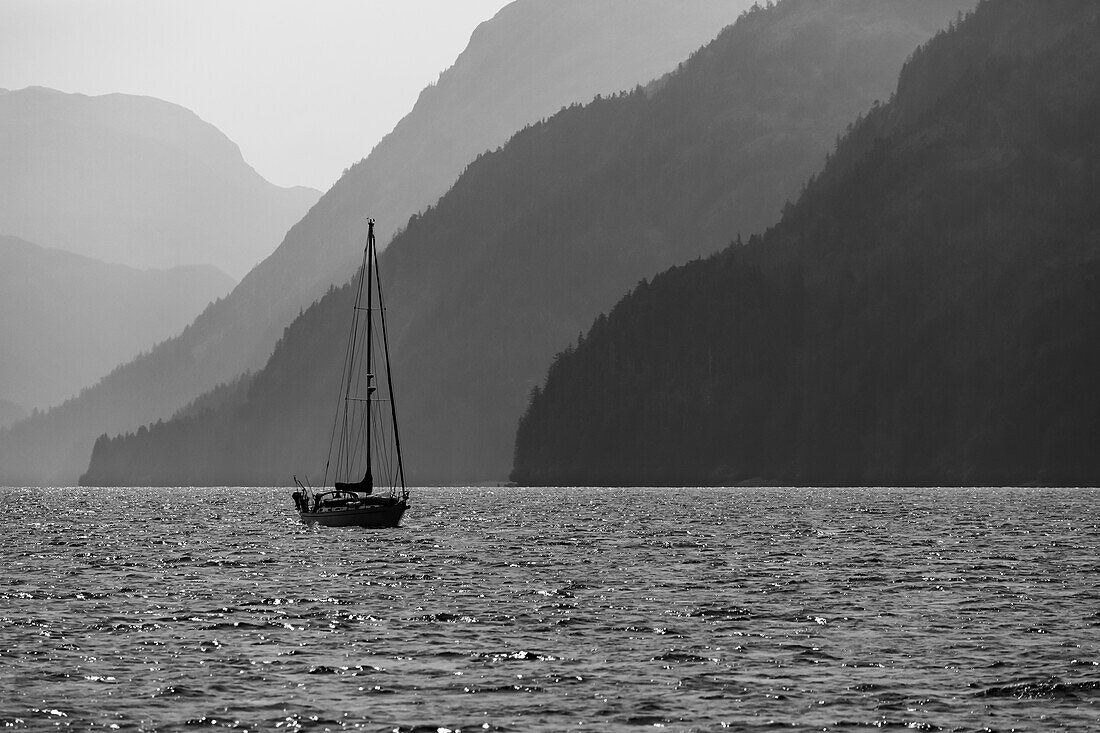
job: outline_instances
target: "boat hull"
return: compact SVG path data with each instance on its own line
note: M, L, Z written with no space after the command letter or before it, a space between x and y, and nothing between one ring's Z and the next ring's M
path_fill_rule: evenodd
M331 527L355 527L378 528L397 527L407 507L407 502L401 500L395 504L352 508L323 509L317 512L298 511L303 522Z

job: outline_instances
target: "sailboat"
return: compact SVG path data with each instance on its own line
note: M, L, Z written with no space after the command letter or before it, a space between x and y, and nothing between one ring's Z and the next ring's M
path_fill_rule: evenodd
M291 495L302 521L328 526L397 527L408 506L409 493L405 481L390 360L385 305L378 266L373 219L369 219L367 239L351 320L351 327L342 375L340 397L336 410L322 484L316 489L294 477L298 489Z

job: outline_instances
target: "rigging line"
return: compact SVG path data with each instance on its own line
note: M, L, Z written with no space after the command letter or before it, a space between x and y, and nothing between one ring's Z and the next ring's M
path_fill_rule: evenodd
M388 480L388 485L392 487L394 484L394 466L392 458L392 435L385 443L381 460L385 463L386 469L386 473Z
M354 410L350 413L350 417L343 426L341 434L340 454L340 462L342 463L344 480L347 481L351 480L351 466L354 461L355 434L356 420Z
M345 359L347 381L340 385L345 388L344 397L349 394L351 377L354 367L354 344L357 338L358 328L358 307L361 303L362 289L365 272L365 267L370 247L370 236L364 250L364 264L359 270L359 280L353 307L353 318L352 329L349 335L348 344ZM336 424L341 412L339 402L334 417L333 430L330 436L329 457L330 462L332 455L332 442L335 436ZM340 453L343 453L343 439L347 424L347 401L344 399L344 429L340 449L337 456L337 465L339 468L340 458ZM326 461L325 480L323 486L327 484L327 478L329 465Z
M385 303L383 296L380 271L375 274L377 284L379 300L379 310L382 332L386 366L387 384L390 402L395 446L397 457L398 474L402 488L403 496L407 496L407 490L405 484L397 418L396 403L394 397L394 390L388 345L388 335Z
M384 450L380 457L380 464L384 466L385 486L392 495L395 482L394 468L387 451ZM393 444L388 442L387 446Z
M351 406L346 399L351 390L354 377L356 358L356 350L358 346L357 319L353 319L353 338L352 353L344 386L343 419L339 452L342 462L342 468L346 480L350 469L349 462L349 446L354 424L354 414L349 412Z
M333 457L332 454L336 433L336 427L341 415L340 404L340 397L338 393L336 410L334 410L333 426L330 436L330 443L327 455L322 488L327 485L327 478L331 462ZM348 339L345 356L344 366L341 372L341 392L346 393L342 388L344 387L343 380L345 374L350 374L351 367L348 361L353 358L353 345L355 338L355 319L353 315L353 327ZM341 459L339 453L336 459L338 468ZM360 275L360 288L362 279Z
M392 427L387 423L388 415L383 415L381 410L379 410L377 423L380 433L380 439L377 443L378 455L378 460L382 471L387 478L387 486L393 487L393 471L392 448L393 444L392 435Z
M381 447L384 437L381 432L381 427L379 417L376 411L372 416L372 444L371 448L381 457ZM382 468L384 476L384 466L379 465L375 468Z
M388 484L391 488L394 484L393 464L392 445L392 441L386 441L383 447L385 451L380 457L380 461L385 467L385 474L388 480Z
M374 450L372 461L377 460L377 465L375 471L376 478L382 479L382 484L392 489L393 483L391 476L392 467L387 458L387 449L391 444L387 428L386 418L381 410L372 410L371 424L374 437L372 441L372 450ZM373 333L372 349L382 346L382 338L377 328ZM374 402L389 401L384 399L373 398ZM379 382L376 375L375 385Z
M379 464L379 476L385 476L385 486L392 491L394 484L394 466L392 458L393 445L392 436L392 427L387 425L387 417L379 411L376 415L375 424L378 429L378 438L375 442Z
M351 412L352 418L349 428L348 439L346 444L348 469L345 475L345 481L352 482L359 480L357 476L358 472L359 456L362 432L358 406L354 406Z

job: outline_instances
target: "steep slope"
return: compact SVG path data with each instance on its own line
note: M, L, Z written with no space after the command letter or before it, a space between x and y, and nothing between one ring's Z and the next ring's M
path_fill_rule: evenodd
M35 87L15 91L0 90L0 231L46 246L145 269L210 263L239 278L271 252L287 230L316 200L320 192L302 187L287 189L271 185L246 164L234 142L186 109L154 98L117 94L92 97Z
M748 0L603 0L517 0L476 30L467 49L433 87L426 89L410 114L361 162L351 168L298 224L292 227L276 251L246 276L230 296L204 313L185 333L120 369L59 412L25 424L0 443L0 481L70 483L85 469L96 434L136 429L140 424L166 417L208 389L264 364L286 325L331 285L345 282L353 273L366 231L365 217L378 217L380 244L418 211L436 201L480 152L502 145L512 133L570 103L646 83L669 70L733 19Z
M12 424L29 416L25 407L6 399L0 398L0 429L8 427Z
M574 348L560 354L518 429L514 480L532 484L697 484L760 480L805 484L1096 484L1100 479L1100 387L1100 125L1100 5L1086 0L989 0L962 24L928 44L903 71L894 101L871 112L844 141L831 163L777 226L760 239L667 273L635 289Z
M0 362L0 393L18 403L44 409L57 403L97 380L118 364L179 331L210 302L225 295L236 284L228 275L208 265L145 271L99 261L55 249L45 249L19 239L0 235L0 337L5 355Z
M957 12L961 4L868 0L791 1L749 13L648 93L639 91L570 108L516 135L501 151L478 158L437 206L412 220L383 256L404 429L410 474L415 482L470 482L505 478L511 462L512 437L527 394L553 355L639 278L725 245L736 232L766 227L820 161L846 123L892 87L905 56ZM128 439L100 442L85 481L96 483L266 483L314 470L327 442L337 366L342 361L347 294L341 289L324 300L288 331L284 342L252 385L247 404L184 424L169 424Z

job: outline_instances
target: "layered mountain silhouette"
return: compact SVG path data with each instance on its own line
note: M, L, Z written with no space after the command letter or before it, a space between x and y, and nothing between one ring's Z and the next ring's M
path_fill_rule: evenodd
M664 74L735 19L748 0L602 0L518 0L478 27L465 51L420 98L411 112L364 160L350 168L301 221L290 229L276 251L246 276L230 296L201 315L185 332L144 356L125 365L60 410L24 424L0 441L0 482L72 484L86 467L95 435L135 429L142 424L167 417L205 391L264 365L285 327L333 284L341 284L354 274L365 236L367 216L377 217L381 245L414 214L435 202L478 154L501 145L517 130L574 102L629 88Z
M848 123L891 90L907 54L969 4L961 2L905 2L901 0L789 0L774 7L754 9L665 78L651 87L569 108L515 135L505 147L474 162L438 204L412 220L381 258L408 470L417 483L463 483L506 478L511 465L514 430L529 391L541 378L552 356L642 277L726 246L738 231L760 230L777 219L781 209L822 161ZM267 366L250 382L244 402L151 427L129 436L99 440L85 482L93 484L284 483L288 474L319 472L330 432L351 304L349 287L333 291L291 325Z
M231 277L211 266L184 266L163 270L139 270L122 265L110 264L60 250L43 248L19 239L0 235L0 334L4 355L0 363L0 394L18 403L42 409L61 402L109 372L113 367L174 334L189 323L210 302L225 295L236 284Z
M217 129L183 107L154 98L119 94L88 96L32 87L16 91L0 90L0 233L17 236L44 246L143 269L212 264L238 278L271 253L289 227L299 220L320 194L306 187L282 188L267 182L244 161L238 147Z
M639 286L574 347L558 356L543 387L534 395L517 435L514 479L529 484L703 484L766 480L790 484L951 485L1012 484L1096 485L1100 477L1100 236L1100 4L1086 0L987 0L968 19L923 47L904 69L893 101L873 110L846 136L829 165L776 227L745 245L674 270Z

